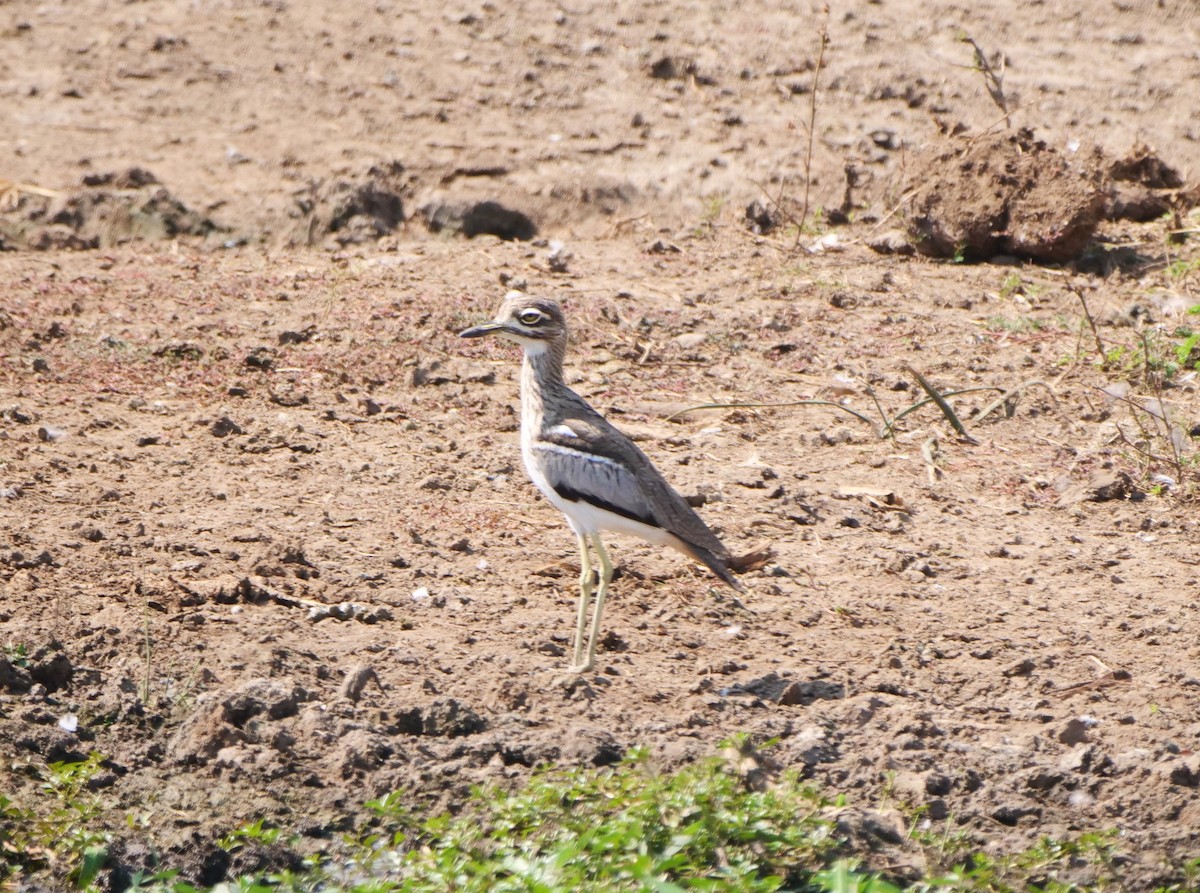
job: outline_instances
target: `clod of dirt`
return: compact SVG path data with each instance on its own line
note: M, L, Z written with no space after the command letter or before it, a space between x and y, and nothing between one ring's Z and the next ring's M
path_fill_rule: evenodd
M111 186L117 189L137 189L150 185L158 185L161 181L151 172L139 167L132 167L120 172L101 172L89 174L85 174L82 178L83 185L88 187Z
M458 737L477 733L486 730L486 721L470 707L455 698L436 699L424 712L422 726L422 733L427 736L436 737Z
M770 208L760 201L756 200L746 206L744 214L749 229L753 232L760 235L770 233L780 224L777 216Z
M585 765L600 767L618 763L624 757L624 749L611 733L603 730L588 728L572 728L562 745L561 758L566 762L573 765Z
M651 78L659 80L683 80L692 79L697 85L706 86L713 86L716 82L715 78L701 72L697 63L694 59L677 56L662 56L649 66L647 72Z
M296 715L300 703L308 699L308 693L300 687L269 679L251 679L233 691L211 692L198 697L193 713L185 720L167 745L166 753L169 758L182 763L203 764L215 758L223 749L234 745L266 741L273 737L267 724Z
M118 173L86 175L79 190L62 193L20 195L15 209L0 216L0 242L9 247L36 250L71 249L78 250L112 246L132 241L154 241L189 236L205 236L222 229L210 219L191 210L159 183L153 174L139 167Z
M18 694L23 694L29 691L32 684L32 680L28 671L24 668L15 665L5 658L0 657L0 691L7 691Z
M210 431L215 437L222 438L231 435L240 435L244 433L243 430L239 424L227 416L222 416L211 425Z
M1169 775L1169 780L1173 784L1191 788L1200 788L1200 757L1193 755L1173 766Z
M398 228L404 221L404 197L408 192L410 181L401 162L372 167L360 178L316 181L294 195L296 214L302 222L288 237L288 244L316 244L328 238L337 246L374 241Z
M1176 169L1166 164L1151 147L1143 143L1137 143L1125 157L1114 162L1109 169L1109 175L1112 180L1133 182L1152 189L1178 189L1184 185L1184 180Z
M332 754L332 762L339 767L341 778L349 778L359 773L377 770L395 752L394 748L379 736L365 729L356 729L350 731L339 740L334 754Z
M524 213L508 208L493 199L480 201L436 199L427 203L420 212L430 230L435 233L443 231L458 233L470 238L480 235L490 234L507 241L515 240L528 241L534 238L539 230L536 223Z
M993 137L967 142L955 140L933 148L917 165L917 190L910 204L908 230L917 250L925 255L973 261L987 259L998 254L1010 254L1038 261L1060 263L1077 258L1089 242L1104 215L1106 200L1100 185L1101 175L1093 167L1072 161L1023 129L1014 135Z
M29 674L33 681L44 686L48 692L54 692L65 688L69 686L74 674L74 667L67 655L60 652L56 652L47 656L43 655L36 656L30 663L28 668Z
M1137 489L1131 477L1123 471L1101 470L1096 472L1085 482L1077 483L1065 489L1059 498L1059 504L1068 504L1086 501L1099 502L1121 499L1130 499L1137 495Z
M1124 158L1114 161L1107 172L1111 180L1111 195L1107 215L1110 220L1131 220L1137 222L1151 221L1175 209L1186 210L1200 202L1200 188L1184 190L1184 179L1177 170L1164 162L1150 146L1138 143Z
M19 550L13 550L9 555L6 562L11 567L18 570L31 570L40 567L54 567L59 566L48 550L44 550L35 556L28 556Z
M867 244L875 252L881 254L893 254L903 256L910 256L914 254L916 249L904 232L898 229L890 229L870 238Z

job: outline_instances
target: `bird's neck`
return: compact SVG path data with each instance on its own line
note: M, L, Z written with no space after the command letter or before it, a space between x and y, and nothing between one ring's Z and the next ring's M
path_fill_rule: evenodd
M565 342L544 343L525 345L521 376L522 426L523 434L531 436L541 428L548 404L552 407L562 403L564 393L570 393L563 379L563 357L565 350Z

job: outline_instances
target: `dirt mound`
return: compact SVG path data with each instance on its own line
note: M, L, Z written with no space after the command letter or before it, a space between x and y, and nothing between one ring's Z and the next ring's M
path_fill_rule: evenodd
M105 248L133 241L156 241L186 236L205 236L223 229L209 218L190 209L163 186L153 174L141 168L134 167L120 172L89 174L84 177L80 188L69 193L18 184L1 184L4 199L0 204L0 250L28 249L37 250Z
M1030 130L1023 129L1015 134L943 143L929 150L917 165L916 183L921 184L911 202L909 233L918 251L925 255L974 261L1005 253L1042 262L1065 262L1076 258L1088 243L1105 214L1106 200L1094 159L1073 159L1036 140Z
M294 194L295 203L291 215L296 222L289 230L285 241L290 245L306 245L325 244L336 247L373 241L393 232L404 223L404 202L411 183L402 163L395 161L384 165L372 166L365 175L314 180Z
M1120 219L1147 222L1172 212L1183 213L1200 203L1200 186L1186 187L1184 179L1177 169L1167 163L1149 146L1139 142L1126 155L1109 166L1108 175L1111 180L1108 218L1114 220Z

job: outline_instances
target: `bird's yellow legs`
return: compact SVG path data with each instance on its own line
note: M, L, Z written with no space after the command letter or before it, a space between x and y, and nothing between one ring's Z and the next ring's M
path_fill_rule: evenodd
M582 673L590 668L582 663L582 657L583 639L587 622L587 609L592 596L593 578L589 549L587 537L583 534L577 534L580 555L581 573L579 581L580 591L577 613L577 628L574 646L574 651L571 669Z
M600 564L599 587L595 592L595 601L586 658L583 660L583 643L587 622L587 613L593 594L593 579L588 535L578 534L578 541L581 562L580 593L577 615L577 626L572 665L569 669L573 672L586 672L593 667L595 650L598 640L604 603L613 572L613 568L599 534L591 534L590 538Z

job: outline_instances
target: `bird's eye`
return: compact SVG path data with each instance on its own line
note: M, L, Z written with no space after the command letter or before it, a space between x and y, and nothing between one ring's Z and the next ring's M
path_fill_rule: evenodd
M518 313L518 319L523 325L530 326L534 326L541 322L543 318L543 314L539 311L535 309L528 309Z

